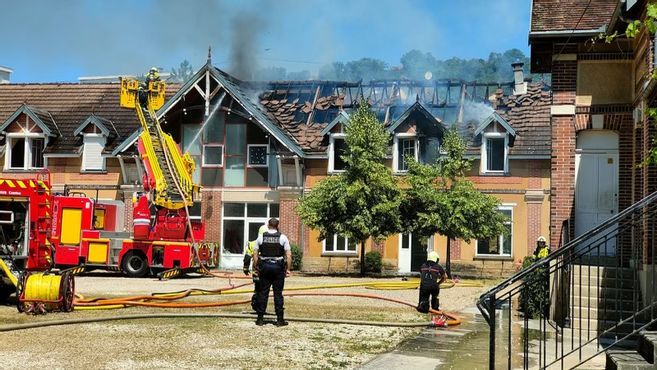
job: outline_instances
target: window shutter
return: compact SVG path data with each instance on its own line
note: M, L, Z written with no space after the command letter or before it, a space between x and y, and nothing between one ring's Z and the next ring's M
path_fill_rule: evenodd
M92 170L105 170L105 158L102 157L102 152L104 148L106 140L105 136L89 135L84 135L83 156L83 170L87 171Z

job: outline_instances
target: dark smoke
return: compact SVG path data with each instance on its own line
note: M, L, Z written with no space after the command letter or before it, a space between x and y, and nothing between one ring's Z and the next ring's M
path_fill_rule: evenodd
M256 56L259 50L257 49L259 36L265 31L267 24L264 18L253 12L240 12L232 19L231 26L232 24L231 33L232 32L230 56L230 71L236 78L253 80L257 67L257 63Z

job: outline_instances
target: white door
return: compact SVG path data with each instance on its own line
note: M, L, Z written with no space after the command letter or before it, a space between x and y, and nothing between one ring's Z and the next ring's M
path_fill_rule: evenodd
M429 252L434 250L433 243L433 237L426 239L419 239L410 234L399 234L398 270L401 273L416 272L420 270L420 266L426 261L427 255Z
M615 133L608 131L584 131L578 137L575 165L576 170L575 203L575 237L579 236L599 225L614 215L618 212L618 139ZM602 245L600 251L600 255L615 255L616 251L615 240L611 239ZM597 255L597 248L591 252Z
M399 234L399 242L398 263L399 273L407 273L411 272L411 249L410 234Z

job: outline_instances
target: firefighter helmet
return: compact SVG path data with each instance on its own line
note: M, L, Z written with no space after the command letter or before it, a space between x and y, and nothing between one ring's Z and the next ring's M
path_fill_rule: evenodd
M438 262L439 258L440 258L438 253L434 251L433 251L429 253L427 260L429 261Z

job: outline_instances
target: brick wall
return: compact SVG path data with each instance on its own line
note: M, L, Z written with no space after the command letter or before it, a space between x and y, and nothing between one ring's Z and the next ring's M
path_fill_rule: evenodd
M551 177L551 201L550 224L550 245L557 247L561 237L563 221L571 218L573 212L575 159L574 154L576 142L575 137L575 115L569 116L553 116L551 128L552 142ZM552 75L553 105L565 104L574 105L576 96L577 72L577 60L555 60L552 65ZM568 45L556 44L554 48L555 55L563 59L566 53L576 53L577 45ZM571 230L566 231L570 233L574 226L571 222Z
M217 242L221 243L221 237L220 233L221 227L222 201L221 191L209 190L211 191L202 191L202 217L205 224L205 241L212 242Z
M125 189L121 193L121 200L125 203L124 214L124 223L126 231L132 232L133 228L133 205L132 201L133 191Z
M457 240L450 240L450 257L452 261L459 260L461 259L461 246L460 239L455 239Z
M301 228L302 228L300 219L295 210L298 202L299 193L295 191L293 192L281 191L280 196L280 230L288 236L290 243L299 245L301 241Z
M551 172L551 186L550 195L551 199L550 222L550 246L559 247L563 221L571 218L573 211L575 167L575 149L576 141L574 125L574 116L554 116L552 119L552 149ZM570 233L574 226L571 221L571 230L563 231Z

